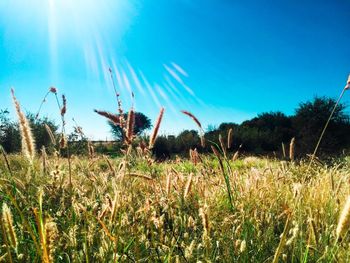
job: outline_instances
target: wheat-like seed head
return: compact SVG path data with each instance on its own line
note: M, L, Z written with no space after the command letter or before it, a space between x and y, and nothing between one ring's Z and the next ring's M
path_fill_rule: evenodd
M208 215L207 208L205 205L204 207L200 207L199 210L199 216L200 216L202 220L202 224L204 232L204 234L203 236L209 237L210 226L209 225L209 219Z
M61 114L62 118L66 113L67 109L67 101L65 95L62 95L62 99L63 105L61 109Z
M43 172L46 173L47 169L47 155L46 151L45 146L42 146L41 150L42 158L42 162Z
M54 262L54 255L55 247L55 243L54 243L58 236L58 232L56 223L53 220L49 219L44 223L45 238L46 256L47 262Z
M171 183L171 174L169 171L166 178L166 193L168 197L170 193Z
M349 228L350 224L350 196L348 196L345 204L341 213L336 230L337 239L339 239L343 236L345 235Z
M197 117L195 117L192 113L188 111L182 110L181 112L186 115L190 117L196 124L199 128L200 132L200 134L201 145L204 149L205 145L205 141L204 132L201 124Z
M94 156L95 152L93 144L89 141L88 142L88 146L87 144L88 150L88 155L91 160Z
M226 157L226 147L223 139L221 134L219 134L219 140L221 148L223 152L225 159Z
M292 138L291 142L290 143L289 156L291 161L294 161L295 155L295 138Z
M104 111L96 110L96 109L93 111L100 115L106 118L111 121L114 125L119 125L120 127L120 119L118 115L114 114Z
M2 210L2 220L6 233L9 244L15 249L17 249L17 237L14 229L13 222L13 218L11 210L9 208L6 203L3 203Z
M45 123L44 126L48 134L53 145L56 145L56 140L54 135L50 127Z
M21 107L14 94L14 90L12 89L11 88L12 97L15 107L18 119L19 119L19 123L20 131L22 142L22 151L31 163L32 162L35 156L35 143L29 123L26 117L21 110Z
M187 111L183 110L181 112L186 115L190 117L197 125L202 131L202 126L199 120L191 113Z
M126 137L128 145L129 144L131 144L134 136L134 132L135 116L135 111L132 109L131 108L128 114L127 123Z
M191 190L192 183L193 173L190 173L190 175L187 181L185 188L183 197L184 197L185 200L187 196Z
M165 110L164 110L163 106L161 109L155 125L154 129L150 138L149 145L149 149L153 148L155 141L157 137L161 122L162 122L163 115Z
M220 154L216 147L212 145L211 144L211 148L213 152L217 158L221 159Z
M230 149L232 145L232 138L233 130L231 127L228 132L227 143L227 148Z
M66 137L62 132L59 144L61 149L65 149L67 146L67 139Z

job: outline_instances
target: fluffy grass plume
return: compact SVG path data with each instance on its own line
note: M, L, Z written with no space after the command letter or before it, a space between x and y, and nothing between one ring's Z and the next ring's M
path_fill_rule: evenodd
M2 223L5 229L6 234L8 242L11 246L12 248L16 249L17 247L17 238L16 233L14 229L13 222L13 218L11 210L9 208L6 203L3 203L2 208Z
M94 109L96 110L93 111L100 115L106 118L114 124L116 125L120 125L120 120L119 116L118 116L115 114L110 113L106 111L102 111Z
M55 243L58 233L57 226L55 222L50 219L47 219L44 225L45 237L45 245L46 249L45 254L45 258L46 262L56 262L54 261L54 257L55 247L56 247Z
M127 142L129 145L132 141L134 136L134 132L135 116L135 112L133 108L131 108L128 114L127 122L127 126L126 135Z
M337 239L339 239L345 235L349 229L350 223L350 196L348 196L345 204L342 210L338 223L336 230Z
M45 123L44 126L50 138L52 144L55 145L56 145L56 140L54 135L50 127Z
M157 137L161 122L162 122L162 120L164 112L164 108L162 107L160 111L159 115L155 124L154 129L150 138L149 145L150 150L152 148L153 148L155 141Z
M196 116L194 116L191 112L183 110L181 112L186 115L190 117L196 124L199 128L200 132L201 145L204 149L205 146L205 142L204 131L202 127L201 123Z
M227 143L227 148L230 149L232 145L232 138L233 130L231 127L228 132Z
M19 120L20 133L21 135L22 151L29 161L32 162L35 156L35 143L29 123L26 117L21 110L21 107L14 94L14 90L12 89L11 88L12 98L15 105L16 113Z
M65 95L62 95L62 105L61 112L61 116L64 116L66 114L67 108L67 101Z
M184 197L185 200L191 190L192 183L193 173L190 173L190 174L186 183L186 184L183 197Z
M291 142L290 142L289 157L291 161L294 161L295 157L295 138L292 138Z
M202 131L202 126L199 120L191 113L187 111L183 110L181 112L186 115L190 117L197 125Z

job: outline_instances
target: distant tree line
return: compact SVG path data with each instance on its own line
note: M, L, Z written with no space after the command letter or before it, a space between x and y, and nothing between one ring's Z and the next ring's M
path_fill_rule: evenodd
M158 158L166 158L174 154L187 154L190 149L197 148L198 151L205 152L211 152L210 143L220 144L218 136L222 136L222 141L227 142L228 131L232 128L232 144L228 151L235 152L239 149L242 153L257 154L275 154L282 157L282 143L288 148L291 139L295 137L296 147L296 153L300 156L312 153L323 128L336 102L334 99L325 97L317 97L310 101L299 104L293 115L288 116L281 112L271 112L261 113L256 117L239 124L233 123L222 123L218 128L212 128L205 133L205 139L208 142L205 147L201 147L200 137L197 131L193 130L186 130L182 132L177 136L160 136L157 141L153 150L155 154ZM331 120L325 135L320 146L319 153L325 155L334 154L338 154L350 148L350 120L344 104L340 104L337 108Z
M296 142L296 153L301 156L312 153L323 128L335 104L335 99L324 97L317 97L310 101L299 104L293 115L288 116L281 112L270 112L262 113L255 117L240 124L234 123L223 123L216 128L212 127L205 132L206 146L202 147L199 133L195 130L185 130L176 136L171 136L159 135L153 148L153 154L159 159L165 159L177 155L187 155L190 149L196 149L200 152L211 152L210 144L219 144L219 135L223 142L227 142L229 130L232 129L232 143L226 151L235 152L239 149L241 153L258 154L275 154L282 157L282 143L287 147L293 137ZM319 153L327 155L332 154L338 154L350 148L350 119L344 104L340 104L335 111L320 147ZM21 148L21 143L18 123L10 119L8 110L0 110L0 145L9 153L19 152ZM55 150L47 130L47 126L57 139L60 135L58 128L54 121L45 118L37 118L28 112L27 117L30 122L36 142L36 149L39 150L44 146L49 153ZM88 139L81 131L81 127L75 127L74 131L67 136L72 154L87 154L88 148ZM112 134L116 140L113 145L95 144L96 152L107 154L116 154L122 146L123 132L119 127L109 122ZM149 139L143 134L146 130L151 128L151 120L142 113L137 113L135 117L135 134L140 137L135 143Z

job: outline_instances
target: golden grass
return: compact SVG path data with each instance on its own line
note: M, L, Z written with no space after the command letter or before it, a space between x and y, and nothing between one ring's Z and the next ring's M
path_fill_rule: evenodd
M72 191L67 180L68 168L65 159L47 158L47 173L41 173L41 160L34 159L32 180L26 180L25 164L20 156L10 156L9 160L14 176L10 176L4 163L0 163L0 173L6 176L0 180L0 191L6 195L15 186L17 190L12 198L6 196L8 206L13 212L13 228L28 222L37 222L32 230L43 237L37 236L42 248L38 251L26 229L16 232L18 252L27 261L32 261L35 255L53 260L63 257L75 263L82 258L91 262L101 262L128 259L153 261L170 259L173 263L176 257L181 261L214 260L218 261L259 262L275 258L302 261L306 255L306 247L310 248L307 257L311 262L322 257L327 261L334 257L345 258L350 254L337 240L340 235L344 243L347 239L347 221L340 218L341 232L335 226L347 195L347 181L350 176L347 162L342 167L315 167L308 171L307 166L285 163L270 159L250 158L244 160L229 161L231 172L227 170L227 164L222 164L230 180L236 186L231 189L233 194L233 209L228 205L225 179L218 161L211 157L201 155L196 165L186 159L158 164L148 164L146 160L132 151L128 159L133 165L125 164L125 160L113 159L97 156L93 159L72 157ZM291 225L282 242L279 237L282 233L289 215ZM38 189L43 189L39 201L37 201ZM0 257L7 253L5 249L0 248ZM123 178L117 175L126 169L126 174ZM334 192L332 186L329 174L333 174ZM18 254L10 251L15 262Z

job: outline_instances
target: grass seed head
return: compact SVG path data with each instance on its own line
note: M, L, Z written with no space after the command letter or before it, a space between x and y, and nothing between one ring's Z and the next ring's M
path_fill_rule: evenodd
M162 107L160 111L159 115L155 124L155 125L154 129L150 138L149 145L150 150L152 148L153 148L155 141L157 137L161 122L162 122L162 120L164 112L164 108Z
M35 156L35 143L31 128L28 120L21 110L21 107L14 94L14 90L12 89L11 88L12 97L15 107L18 119L19 119L19 124L22 143L22 151L29 161L32 162Z
M16 233L14 229L13 222L13 218L12 213L10 209L5 202L4 204L3 202L2 211L2 222L4 226L9 244L15 249L17 249L17 238Z
M338 240L341 238L348 232L350 224L350 196L348 196L345 204L341 213L336 230L336 235Z

